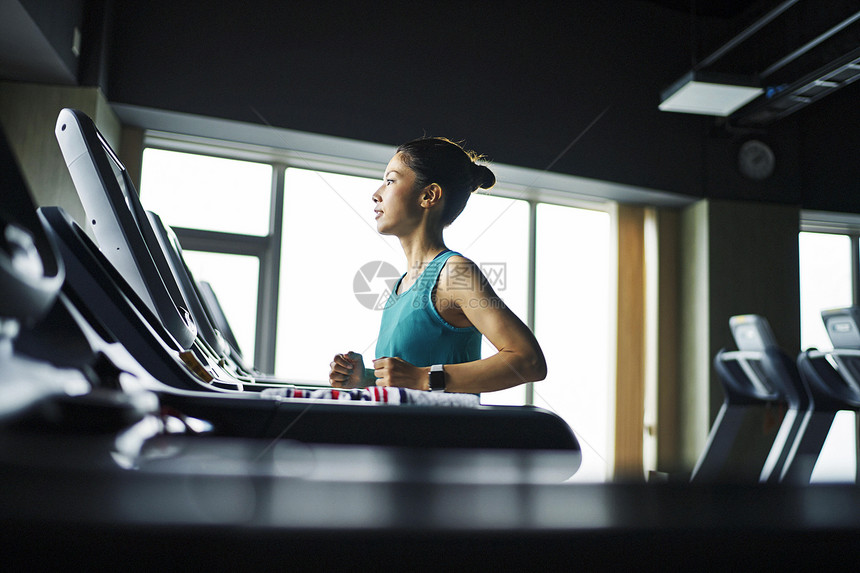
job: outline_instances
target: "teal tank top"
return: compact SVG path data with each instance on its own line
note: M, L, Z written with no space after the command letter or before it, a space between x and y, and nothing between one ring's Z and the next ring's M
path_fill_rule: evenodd
M432 294L442 269L450 257L460 254L449 250L442 253L429 263L414 284L404 292L396 294L405 275L399 279L384 307L376 349L376 357L398 357L416 366L424 367L436 364L452 364L480 360L482 333L473 326L462 328L451 325L440 316L432 301Z

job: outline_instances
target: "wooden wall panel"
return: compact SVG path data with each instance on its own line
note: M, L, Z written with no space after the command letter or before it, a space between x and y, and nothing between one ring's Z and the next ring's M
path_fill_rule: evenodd
M644 385L645 367L645 280L644 207L618 206L618 294L615 439L615 479L626 480L642 479L643 475L643 428L645 389Z

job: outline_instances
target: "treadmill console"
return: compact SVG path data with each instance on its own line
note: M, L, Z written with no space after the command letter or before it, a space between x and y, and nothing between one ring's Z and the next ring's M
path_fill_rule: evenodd
M762 351L768 348L777 348L778 345L767 320L759 315L750 314L746 315L732 316L728 322L738 349L742 351Z
M860 328L857 327L860 322L860 307L853 306L849 307L823 310L821 314L827 333L834 348L841 349L860 349Z

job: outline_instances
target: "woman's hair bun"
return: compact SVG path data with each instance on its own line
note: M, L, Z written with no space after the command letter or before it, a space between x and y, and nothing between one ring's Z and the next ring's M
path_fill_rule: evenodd
M485 158L475 152L464 149L460 144L443 137L424 137L399 145L397 151L405 165L414 171L416 176L415 183L418 189L435 182L444 190L446 196L440 221L443 226L450 225L463 210L471 194L478 189L489 189L495 184L496 178L492 171L484 164Z
M485 165L474 163L472 163L472 177L475 190L479 189L489 189L495 185L496 179L492 171Z

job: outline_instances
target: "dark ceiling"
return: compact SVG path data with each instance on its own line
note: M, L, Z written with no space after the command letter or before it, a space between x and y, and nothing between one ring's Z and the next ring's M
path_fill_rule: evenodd
M753 10L768 9L779 2L773 1L727 0L722 1L670 0L641 0L676 10L685 14L693 14L702 17L729 19L737 18L745 12Z
M190 0L91 0L46 4L33 0L7 0L30 13L42 34L28 32L29 45L66 55L54 67L67 70L80 84L99 85L113 103L275 126L394 145L423 133L461 138L497 161L544 170L575 138L578 143L553 164L554 171L699 197L734 198L801 203L810 207L860 210L858 162L845 150L860 147L859 81L776 122L743 127L707 117L658 111L660 91L783 2L776 0L707 2L683 0L581 0L547 7L510 0L489 5L441 0L432 4L331 3L261 0L227 4ZM860 10L860 0L798 0L779 17L705 68L711 71L756 74ZM860 46L858 22L778 69L767 80L775 86L786 85ZM749 182L736 173L737 146L752 136L768 141L777 153L777 170L767 182ZM21 65L21 52L1 43L0 73L7 80L63 82L36 75L37 61ZM67 57L71 21L84 29L84 52L79 66ZM14 73L1 66L4 60L17 59ZM5 21L0 22L0 37L11 26Z

